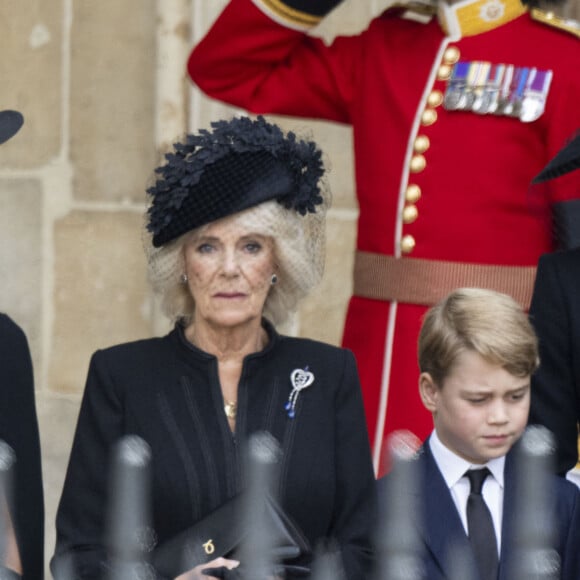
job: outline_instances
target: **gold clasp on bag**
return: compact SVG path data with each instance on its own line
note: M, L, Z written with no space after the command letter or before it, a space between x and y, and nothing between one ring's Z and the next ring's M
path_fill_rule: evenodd
M214 553L215 551L215 547L212 539L211 539L206 542L207 543L202 544L206 554L210 555Z

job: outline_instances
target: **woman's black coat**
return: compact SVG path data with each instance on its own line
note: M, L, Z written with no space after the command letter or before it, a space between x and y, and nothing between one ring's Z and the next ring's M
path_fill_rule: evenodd
M179 326L166 336L118 346L93 354L57 520L56 558L72 552L80 578L100 578L105 557L103 549L104 520L111 446L124 434L137 434L147 441L152 451L152 488L153 524L159 544L187 528L241 490L241 449L249 434L266 429L280 442L283 451L279 494L283 507L315 547L323 537L332 537L341 549L348 579L365 579L370 561L370 536L375 510L374 480L359 383L353 353L314 341L280 336L266 323L270 339L266 349L245 358L238 391L238 407L235 435L231 431L224 413L216 358L190 345ZM290 375L297 368L314 374L314 383L302 391L297 401L295 418L289 418L285 407L292 389Z
M39 433L35 404L32 364L26 337L21 329L6 314L0 314L0 438L8 443L16 453L16 464L14 469L13 496L14 523L23 571L23 580L39 580L43 578L44 566L44 510Z

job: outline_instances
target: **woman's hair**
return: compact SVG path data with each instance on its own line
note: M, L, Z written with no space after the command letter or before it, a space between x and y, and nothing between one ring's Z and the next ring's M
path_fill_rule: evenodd
M287 209L277 201L268 201L236 214L236 223L252 232L270 238L273 243L274 260L276 267L277 283L271 287L264 306L264 316L276 325L283 322L296 310L298 302L320 281L324 269L325 247L325 216L330 200L328 189L323 188L324 203L318 206L316 213L301 214L295 211ZM181 236L172 242L160 247L154 247L150 235L146 235L145 248L148 260L148 276L153 288L160 295L163 312L173 321L182 320L187 324L192 320L195 304L188 287L181 279L185 271L184 254L184 244L192 234L201 233L208 225L204 225Z
M464 288L453 291L441 302L429 310L424 319L420 333L418 345L418 355L420 371L429 373L439 388L450 373L460 354L467 351L475 352L490 364L499 365L513 376L528 377L537 369L539 362L537 337L525 313L515 300L509 296L495 291L473 288Z

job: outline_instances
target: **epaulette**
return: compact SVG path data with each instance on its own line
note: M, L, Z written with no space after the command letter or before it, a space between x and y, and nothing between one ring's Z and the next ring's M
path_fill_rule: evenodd
M550 11L546 11L534 8L530 11L530 15L533 20L543 23L547 25L569 33L573 35L577 38L580 38L580 22L572 19L561 17Z

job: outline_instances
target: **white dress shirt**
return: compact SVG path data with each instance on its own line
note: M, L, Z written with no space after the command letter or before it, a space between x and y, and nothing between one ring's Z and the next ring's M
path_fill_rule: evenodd
M491 473L486 479L483 485L482 495L491 513L497 542L498 555L501 550L501 526L503 511L504 481L504 474L505 456L494 459L483 465L470 463L445 446L441 441L434 429L429 440L429 446L438 467L448 487L466 533L468 533L466 509L470 488L469 480L464 475L467 470L487 467Z

